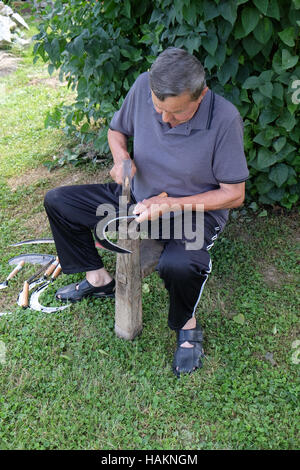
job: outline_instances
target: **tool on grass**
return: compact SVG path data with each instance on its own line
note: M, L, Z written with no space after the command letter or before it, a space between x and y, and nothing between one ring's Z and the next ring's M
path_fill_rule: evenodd
M18 262L24 261L25 263L34 264L39 264L44 266L48 263L54 261L55 257L54 255L46 254L41 254L32 253L28 254L24 254L16 256L10 259L9 258L8 264L13 265L20 263Z
M11 272L7 277L5 281L0 284L0 289L3 289L7 287L8 285L8 281L12 279L23 267L25 263L24 259L23 261L22 259L17 265Z
M69 307L72 304L67 304L63 306L57 307L50 307L44 306L40 303L39 298L42 293L46 290L50 283L52 283L60 273L61 269L60 265L58 265L56 269L52 275L50 280L47 281L40 286L31 294L29 304L30 309L37 311L40 311L44 313L54 313L54 312L63 310Z
M96 243L96 247L105 248L109 250L117 253L128 254L132 253L132 251L121 247L108 239L107 234L110 225L114 223L118 222L122 220L133 220L140 216L136 214L124 216L117 216L116 218L114 213L103 227L101 234L97 229L97 224L94 230L94 234L97 241ZM123 186L131 188L131 179L132 181L131 171L132 167L130 158L123 161ZM169 195L165 192L163 192L158 195L158 197L166 197Z
M32 264L39 264L43 267L28 280L31 282L37 276L47 268L55 259L55 255L30 253L31 254L25 254L19 255L10 259L9 259L8 263L11 265L18 264L22 262ZM19 299L24 299L24 306L22 301L22 305L18 300L18 305L26 307L26 298L28 299L29 286L28 281L25 281L22 292L23 295L19 294Z
M43 272L43 268L40 272L36 273L30 278L27 281L29 285L29 291L33 289L36 286L44 282L55 270L58 266L59 262L59 260L57 256L55 260L51 262L51 264L46 267L46 271L44 273L40 278L36 279L37 276Z
M61 271L61 267L56 260L51 260L48 264L44 266L35 273L28 279L24 283L23 288L18 297L17 301L18 305L24 308L28 307L29 303L29 291L33 289L37 284L41 284L52 273L51 279L53 280L57 278ZM45 271L44 275L36 281L33 281L44 271Z
M44 239L35 239L27 240L15 243L16 244L8 245L11 246L17 247L20 246L34 244L55 244L54 239L46 238ZM96 248L102 248L102 247L97 241L95 244Z
M33 244L48 244L46 243L52 244L54 243L54 239L50 238L44 238L40 239L35 239L27 240L19 242L9 245L14 247L19 246Z

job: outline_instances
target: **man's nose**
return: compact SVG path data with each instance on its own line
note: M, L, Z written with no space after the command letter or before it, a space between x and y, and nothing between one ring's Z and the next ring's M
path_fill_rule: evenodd
M172 114L168 112L163 111L162 114L162 120L165 122L170 122L168 121L172 120Z

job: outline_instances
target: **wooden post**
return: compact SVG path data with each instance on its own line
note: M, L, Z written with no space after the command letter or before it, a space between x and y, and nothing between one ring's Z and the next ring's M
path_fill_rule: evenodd
M115 331L117 336L124 339L131 340L142 331L142 301L141 282L140 259L140 239L135 240L130 239L126 240L122 240L122 246L127 249L131 250L132 254L117 254L116 269L116 283L115 306ZM122 196L126 197L128 202L130 202L130 185L127 177L123 186ZM124 233L124 229L127 229L127 220L120 222L119 229L119 233Z

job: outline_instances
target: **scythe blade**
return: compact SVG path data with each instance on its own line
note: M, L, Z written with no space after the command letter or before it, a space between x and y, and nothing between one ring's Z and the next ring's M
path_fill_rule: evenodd
M44 313L54 313L54 312L63 310L69 307L72 304L68 304L60 307L47 307L40 304L39 299L40 296L47 288L51 281L48 281L39 287L31 294L29 306L32 309L36 311L40 311Z

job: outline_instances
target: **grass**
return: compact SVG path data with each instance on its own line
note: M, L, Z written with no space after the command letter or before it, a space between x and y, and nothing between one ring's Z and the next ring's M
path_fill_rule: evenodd
M167 326L168 297L156 272L144 280L150 290L143 294L143 333L132 342L121 341L114 335L114 300L85 300L57 314L44 314L16 307L16 296L24 281L35 269L27 267L0 294L0 310L12 311L11 315L0 317L0 339L6 350L5 359L0 355L0 449L176 449L180 450L209 449L295 449L299 447L297 420L299 386L297 380L298 366L293 358L293 342L299 338L298 323L299 299L297 291L297 214L270 214L266 217L257 217L257 212L238 210L212 250L213 272L206 286L196 314L205 330L205 359L203 368L196 373L177 380L170 369L176 340ZM89 166L80 168L66 167L47 173L41 170L44 161L63 151L67 143L60 131L44 130L43 123L46 112L63 98L68 99L66 88L44 84L27 85L32 80L47 79L45 66L31 63L30 49L22 54L19 70L0 80L0 88L9 91L0 102L1 230L0 234L1 280L9 273L8 259L21 253L34 251L55 253L53 246L12 248L8 245L16 240L51 235L49 227L43 220L43 196L48 189L77 178L84 181L105 181L108 170ZM54 305L53 294L58 287L82 277L62 275L43 297L43 303ZM105 264L113 273L115 259L113 254L105 253Z

